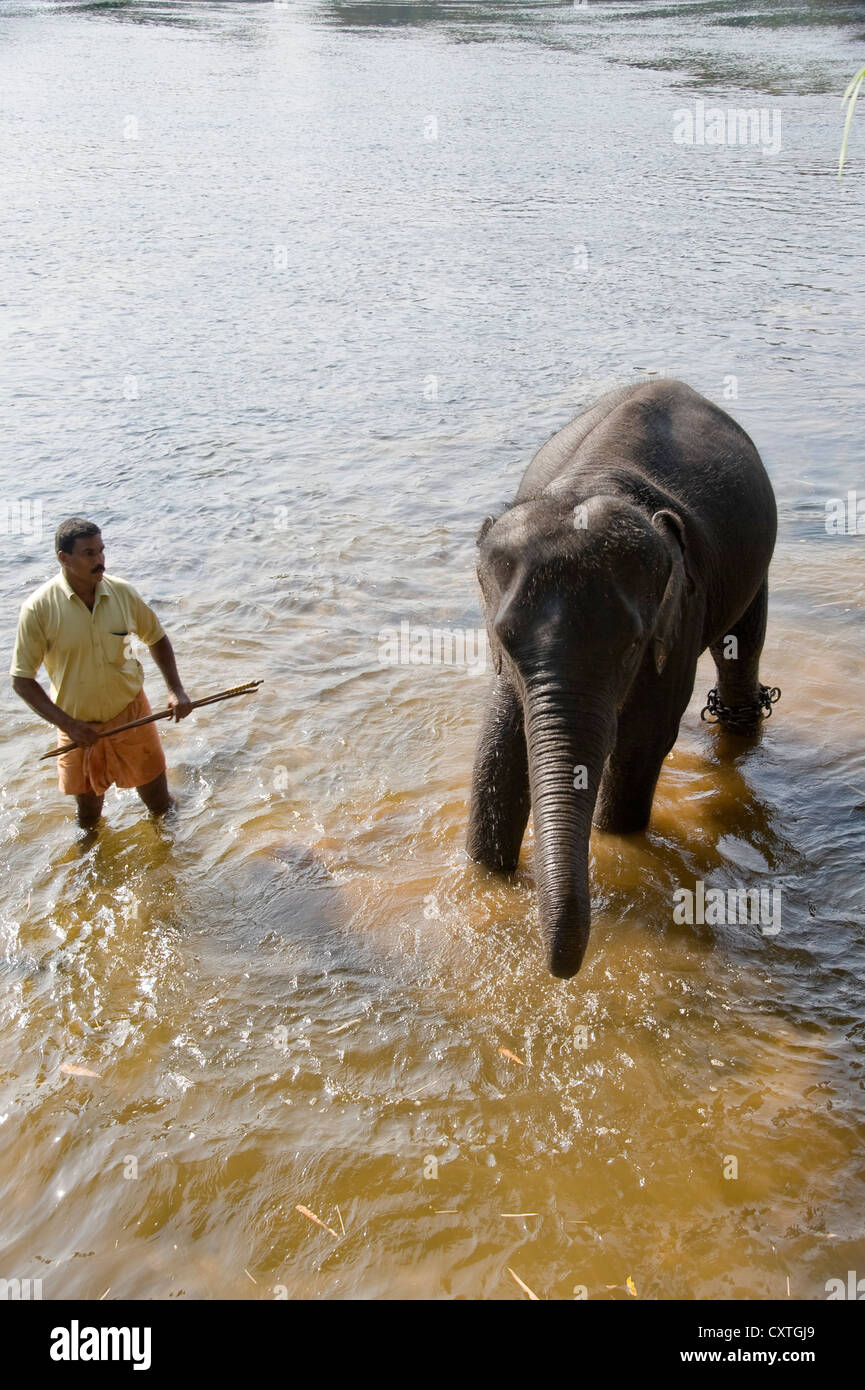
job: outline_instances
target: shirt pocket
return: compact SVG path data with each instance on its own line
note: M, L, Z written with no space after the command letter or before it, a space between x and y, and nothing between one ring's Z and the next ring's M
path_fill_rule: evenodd
M104 631L102 635L103 647L107 658L111 665L121 669L127 662L134 660L133 644L134 640L133 634L124 629L120 624L111 629Z

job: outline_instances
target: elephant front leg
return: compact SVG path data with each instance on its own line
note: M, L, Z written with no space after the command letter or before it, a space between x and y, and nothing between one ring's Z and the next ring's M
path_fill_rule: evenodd
M504 676L498 676L493 687L474 762L469 821L466 848L471 858L491 868L510 872L516 869L531 805L527 757L522 707L514 688Z
M657 782L665 757L675 741L677 730L662 739L644 728L633 737L622 737L608 760L600 786L593 821L598 828L611 833L626 834L645 830L649 821Z
M665 758L676 742L681 719L690 699L696 671L696 656L693 651L676 662L677 670L669 669L659 678L648 667L643 673L619 717L616 744L607 762L598 795L593 822L599 828L612 833L624 834L643 831L649 823L656 786Z

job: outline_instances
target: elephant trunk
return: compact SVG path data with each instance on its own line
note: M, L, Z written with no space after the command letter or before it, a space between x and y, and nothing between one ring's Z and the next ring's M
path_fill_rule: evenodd
M525 722L534 828L534 865L542 930L550 972L558 978L570 978L579 970L587 944L592 915L588 879L588 852L592 817L606 757L613 744L614 721L612 701L603 700L596 692L587 697L571 693L548 681L525 684Z

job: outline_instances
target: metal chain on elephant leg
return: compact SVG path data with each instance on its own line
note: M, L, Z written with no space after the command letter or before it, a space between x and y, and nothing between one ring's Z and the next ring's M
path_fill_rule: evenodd
M758 726L760 720L771 716L772 705L779 700L782 691L777 687L770 688L761 684L756 700L748 704L733 707L725 705L720 699L717 687L711 689L707 696L707 703L701 711L701 721L722 724L733 732L750 733Z

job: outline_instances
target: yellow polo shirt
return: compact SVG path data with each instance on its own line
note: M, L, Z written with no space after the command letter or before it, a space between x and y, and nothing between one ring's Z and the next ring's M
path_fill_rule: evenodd
M74 591L62 571L33 593L21 609L10 675L34 679L43 661L51 683L51 698L68 715L89 722L104 722L115 717L141 690L144 679L143 667L130 653L129 635L135 634L150 647L165 634L155 613L125 580L104 575L96 587L92 613Z

